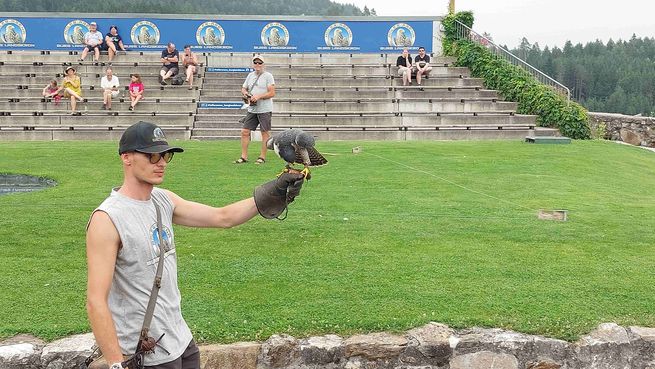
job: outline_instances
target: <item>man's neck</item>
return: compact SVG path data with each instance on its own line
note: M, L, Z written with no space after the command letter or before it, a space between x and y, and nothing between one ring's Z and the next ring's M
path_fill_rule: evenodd
M138 181L134 178L131 179L125 178L123 184L118 191L118 192L127 197L131 198L135 200L146 201L150 199L152 191L154 186L148 183Z

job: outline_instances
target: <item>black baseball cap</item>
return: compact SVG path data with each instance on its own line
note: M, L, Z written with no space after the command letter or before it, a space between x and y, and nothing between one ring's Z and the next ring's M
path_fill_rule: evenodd
M140 121L127 128L121 137L119 144L119 154L135 151L145 153L181 152L185 151L182 148L169 146L163 131L160 127L153 123Z

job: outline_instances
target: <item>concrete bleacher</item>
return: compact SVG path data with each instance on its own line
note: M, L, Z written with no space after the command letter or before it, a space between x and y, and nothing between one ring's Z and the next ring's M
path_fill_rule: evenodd
M161 86L158 77L161 66L158 52L147 53L133 52L116 56L112 64L113 74L119 77L121 89L118 97L113 100L112 110L103 110L100 80L109 64L106 55L102 55L99 62L93 62L90 54L85 62L79 62L78 52L38 52L2 51L0 55L0 140L33 140L118 139L125 128L139 120L153 121L165 128L168 136L172 138L186 139L190 138L200 92L199 87L189 91L187 86ZM78 115L71 115L70 100L63 98L59 104L41 96L42 89L53 78L61 84L64 76L64 69L68 66L73 66L81 78L83 102L77 104ZM129 111L130 101L127 89L131 73L139 73L145 87L145 99L139 103L134 111ZM204 72L204 56L198 77L196 86L201 85Z
M485 89L482 79L471 78L468 68L453 67L453 58L433 56L431 76L423 82L423 91L416 85L404 87L395 67L397 55L387 54L266 54L266 69L274 75L276 83L276 93L273 117L273 132L293 127L311 131L313 135L328 139L498 139L506 138L521 139L529 134L557 135L557 130L536 127L536 116L516 114L517 104L503 100L496 91ZM202 139L221 139L238 138L240 134L239 120L244 114L243 110L228 108L199 108L191 138ZM240 89L247 72L231 72L205 73L199 102L240 102ZM249 66L252 53L223 53L207 55L208 67L241 68Z
M395 67L396 54L285 54L266 54L266 67L276 78L276 91L273 130L278 131L289 128L302 128L323 139L521 139L528 135L558 135L557 130L536 127L536 116L516 114L517 103L504 101L497 91L485 89L481 79L471 77L468 69L453 66L453 58L433 57L433 71L420 90L416 85L404 87ZM122 83L122 93L114 100L111 111L102 110L102 94L98 85L108 64L106 55L97 63L91 61L79 62L77 52L13 52L1 51L0 56L0 140L95 139L117 139L126 127L139 120L149 120L163 126L170 137L186 139L237 139L241 136L239 119L246 113L240 109L198 107L207 102L233 102L239 106L241 86L248 72L208 72L205 67L234 68L249 68L252 53L197 53L202 64L191 91L185 86L161 86L157 80L160 67L159 52L132 52L116 56L111 67ZM62 81L64 68L73 65L82 79L84 102L77 105L80 116L70 116L69 100L63 99L59 105L41 97L42 88L53 78ZM139 73L145 85L145 100L139 103L135 111L128 111L129 95L126 90L130 73Z

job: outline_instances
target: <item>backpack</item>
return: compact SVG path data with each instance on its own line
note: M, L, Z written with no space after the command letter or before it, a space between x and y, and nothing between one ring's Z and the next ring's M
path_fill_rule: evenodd
M171 82L172 85L183 85L186 79L186 78L185 74L181 73L178 74L172 77Z

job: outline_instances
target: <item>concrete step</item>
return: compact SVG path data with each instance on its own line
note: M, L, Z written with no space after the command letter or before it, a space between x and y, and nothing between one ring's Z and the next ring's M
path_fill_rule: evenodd
M276 88L294 88L311 86L316 87L347 87L351 88L358 87L398 87L403 88L401 79L395 78L341 78L295 77L291 79L277 78L275 80ZM408 89L417 89L420 87L474 87L483 88L483 80L478 78L438 77L424 81L422 86L408 86ZM240 90L243 83L243 79L229 78L224 78L211 83L207 82L203 83L203 89L209 91L218 89L221 90L228 88Z
M78 60L82 53L82 46L79 50L61 51L19 51L11 50L11 53L7 50L0 52L0 61L9 62L21 62L21 63L38 61L39 62L69 62ZM149 52L139 51L126 51L128 52L119 51L112 61L116 63L139 62L160 62L161 50ZM108 61L108 53L105 51L101 51L100 58L100 62L104 62ZM195 52L201 61L204 61L204 54ZM87 55L86 62L92 62L93 55Z
M311 66L299 65L290 67L277 66L267 67L267 71L273 74L274 78L291 78L304 76L309 77L323 76L330 77L351 77L355 76L362 77L370 77L399 76L395 66L390 67L374 66L353 66L349 65L343 66ZM430 76L468 77L470 74L467 68L443 67L434 67ZM235 78L245 78L249 72L210 72L206 72L206 77L210 80L222 79L226 77Z
M325 92L322 88L296 88L290 89L280 88L276 88L276 96L273 101L279 101L283 99L343 99L394 98L410 98L428 99L432 98L473 99L499 99L497 91L472 88L459 88L455 89L426 87L424 91L420 91L416 88L405 91L401 88L393 88L384 88L363 89L357 90L354 88L325 88ZM201 100L208 101L238 100L238 97L233 90L201 90Z
M57 80L60 85L64 78L63 74L46 75L25 73L30 75L29 77L24 74L4 75L0 75L0 85L25 85L36 86L40 85L44 86L50 82L53 79ZM106 74L104 73L90 73L78 74L84 84L94 85L99 86L101 79ZM153 74L140 75L142 82L147 85L158 86L159 84L159 74ZM114 76L118 77L120 84L125 86L130 84L130 73L122 74L114 73ZM194 83L199 85L202 80L201 76L196 75L194 78Z
M37 66L27 65L19 65L9 66L5 65L0 67L0 74L10 76L24 76L28 74L36 76L53 77L64 77L66 66L52 65ZM132 65L116 66L118 65L111 66L115 75L127 77L131 74L135 73L144 76L158 76L162 65L140 65L136 66ZM104 77L107 66L77 65L73 65L77 74L82 77L95 76L99 75ZM198 70L199 75L204 75L204 68L200 67Z
M63 140L119 140L123 132L130 124L126 125L109 127L102 127L82 126L72 127L44 126L33 129L11 128L0 127L0 141L8 141ZM187 126L173 126L160 123L156 123L165 130L167 138L170 142L174 140L188 140L191 135L191 128Z
M362 127L357 128L332 126L328 127L320 127L308 125L301 125L294 127L305 130L321 141L334 140L484 140L521 139L535 130L525 126L505 127L492 125L471 127L463 126L445 126L429 129L414 129L407 127L388 127L384 128ZM228 128L217 128L213 129L193 129L192 138L200 140L223 139L239 140L238 129ZM275 133L287 128L283 127L278 128L274 127L271 132Z
M139 111L137 106L137 110L133 113L121 113L117 116L88 114L83 114L79 116L63 115L45 115L41 116L25 115L0 116L0 129L12 127L64 126L67 127L88 126L91 119L93 124L99 126L108 126L125 125L129 126L139 120L146 119L155 123L163 122L168 125L185 126L193 126L194 117L187 114L162 114L153 116L153 113L143 113Z
M200 90L188 90L186 86L162 86L158 87L145 88L144 95L146 99L151 98L171 98L180 99L185 98L189 101L198 100L200 96ZM0 99L7 101L5 98L10 99L10 98L41 97L42 90L44 86L37 85L28 87L27 89L7 88L0 87ZM95 89L91 90L90 86L82 85L82 97L86 98L91 97L102 96L101 89ZM126 85L121 91L121 96L129 99Z
M354 54L342 53L338 54L332 53L327 54L313 53L262 53L266 61L266 65L297 64L336 64L345 65L350 64L363 65L368 65L395 64L399 53L388 54L368 53ZM218 53L207 53L207 59L208 65L215 66L243 66L247 67L251 65L251 60L254 53L234 53L220 52ZM432 56L431 64L453 64L455 59L451 57Z
M289 114L273 113L273 126L296 126L301 122L310 121L319 126L364 126L379 127L402 126L424 126L488 124L501 125L521 125L536 126L536 116L526 115L511 115L507 113L468 113L395 115L391 113L334 114L296 113ZM195 118L196 124L225 122L232 125L242 117L243 113L213 115L205 114L198 114Z
M517 104L512 102L472 101L427 101L423 100L417 101L410 101L390 99L379 101L363 101L359 102L345 101L290 101L277 99L275 103L275 112L281 114L299 112L331 113L336 111L357 113L364 112L395 113L453 113L457 112L464 113L504 112L508 113L516 111ZM207 114L230 113L235 109L199 108L199 114Z
M0 112L24 112L43 111L54 112L59 111L63 113L70 110L70 100L66 99L62 99L58 105L54 101L44 102L20 102L16 103L0 102ZM156 112L196 112L197 107L197 103L192 102L158 103L151 99L149 100L143 100L138 103L138 108L141 111ZM100 97L84 103L78 103L78 107L86 108L90 111L102 112L102 100ZM112 102L112 111L128 111L130 104L130 99L114 99Z

